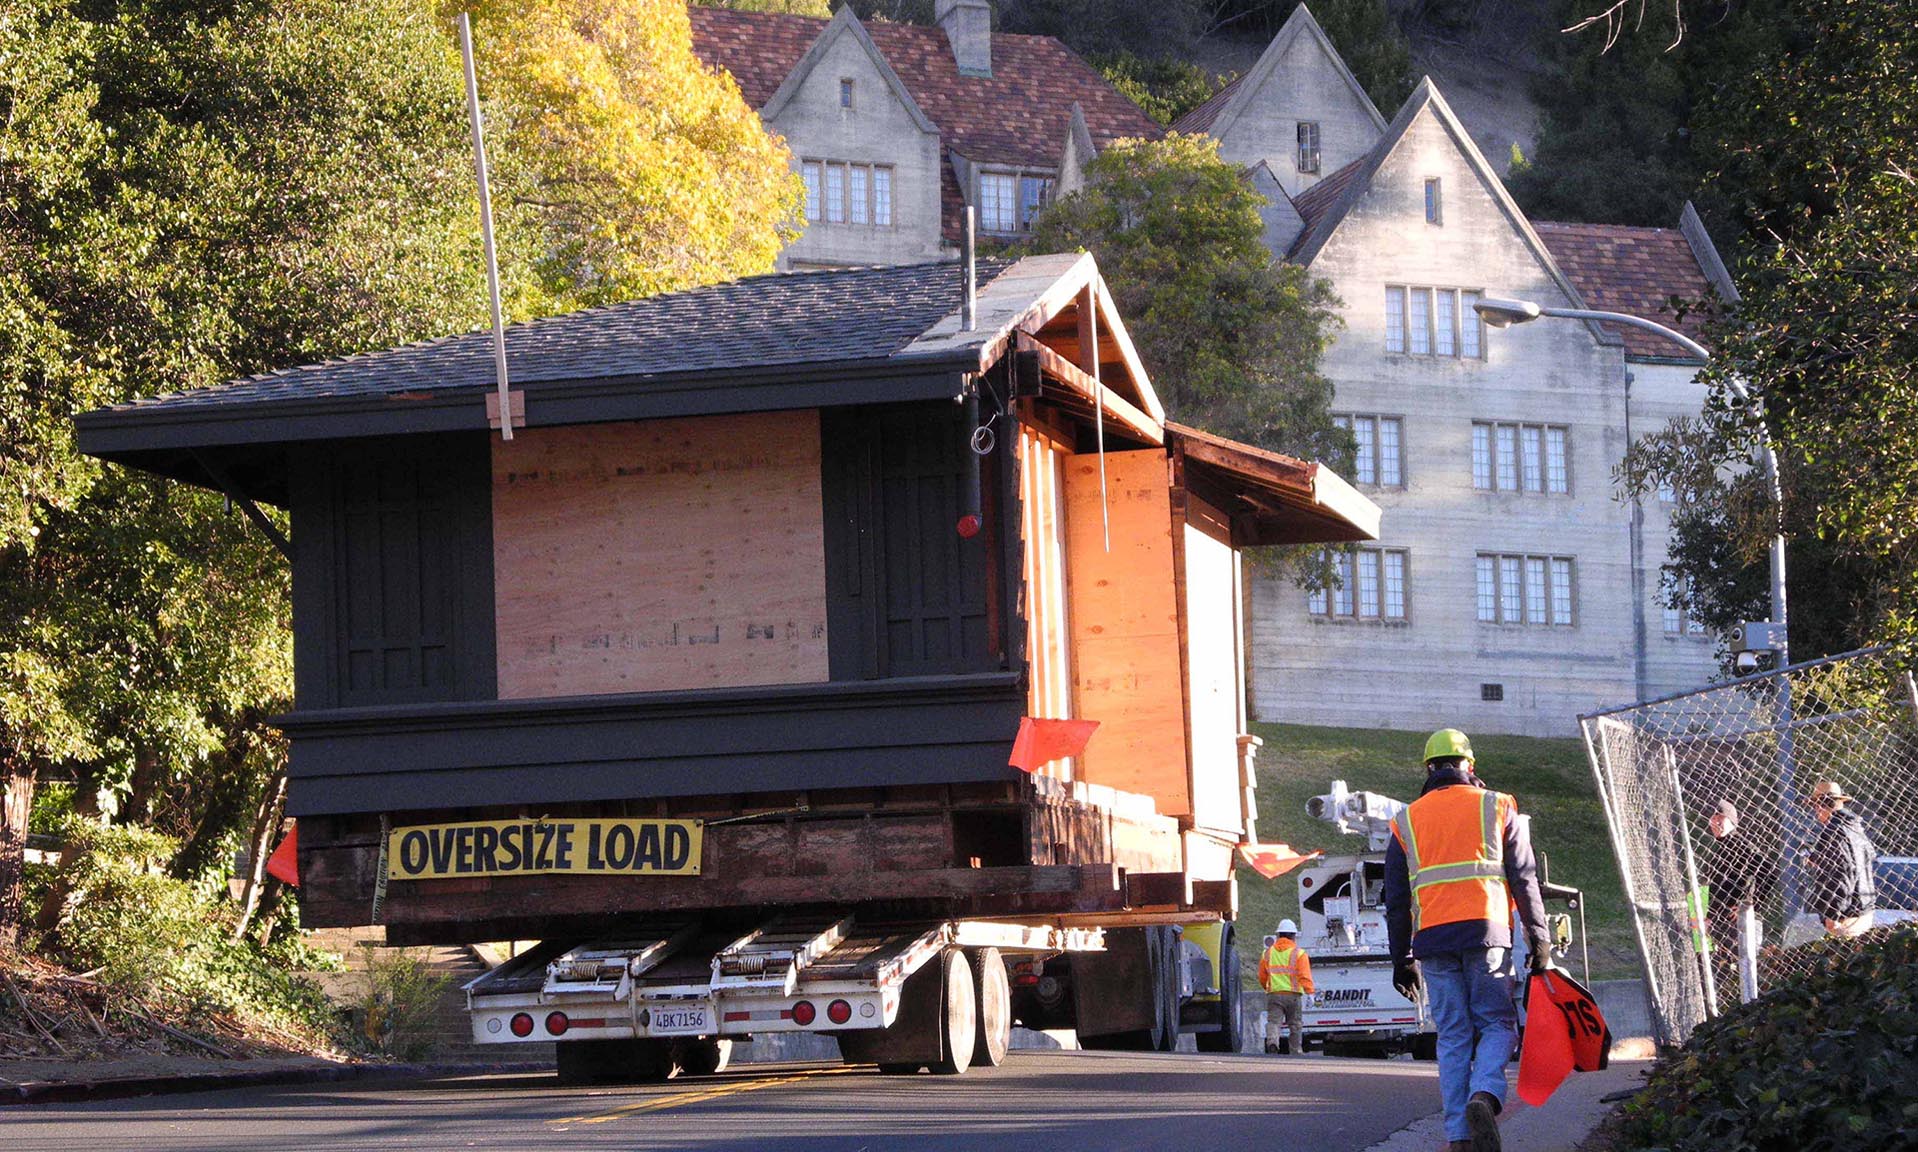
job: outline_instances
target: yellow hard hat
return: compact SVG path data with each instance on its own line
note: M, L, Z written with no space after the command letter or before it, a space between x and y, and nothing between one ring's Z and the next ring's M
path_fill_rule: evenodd
M1424 761L1428 764L1435 759L1458 758L1472 760L1474 756L1469 739L1462 731L1451 728L1435 731L1427 740L1424 750Z

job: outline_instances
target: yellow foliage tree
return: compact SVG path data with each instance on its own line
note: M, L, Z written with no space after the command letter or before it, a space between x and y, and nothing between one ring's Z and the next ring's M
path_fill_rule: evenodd
M768 134L729 76L703 65L693 53L689 20L682 0L486 0L473 8L475 51L497 176L501 229L509 234L507 251L531 262L533 276L512 307L520 315L616 301L766 272L799 226L803 193L782 138Z

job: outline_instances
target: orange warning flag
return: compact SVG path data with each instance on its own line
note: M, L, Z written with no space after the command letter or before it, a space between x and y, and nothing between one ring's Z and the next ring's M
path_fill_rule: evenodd
M1246 863L1266 879L1273 879L1290 871L1302 863L1321 856L1322 852L1299 853L1284 843L1274 844L1240 844L1239 851Z
M1594 997L1585 987L1565 973L1556 969L1530 975L1526 1003L1526 1022L1517 1088L1521 1099L1533 1106L1542 1106L1573 1071L1598 1071L1607 1067L1611 1042L1609 1030Z
M289 830L267 861L266 871L288 885L297 888L299 884L297 861L297 824Z
M1082 754L1099 721L1071 719L1038 719L1028 716L1022 718L1009 761L1010 765L1031 773L1048 762Z

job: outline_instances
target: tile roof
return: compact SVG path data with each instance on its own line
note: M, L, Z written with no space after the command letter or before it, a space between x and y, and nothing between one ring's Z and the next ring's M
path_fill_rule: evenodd
M1293 203L1303 222L1298 239L1293 246L1295 252L1322 225L1329 227L1337 223L1337 218L1343 214L1342 206L1347 193L1367 162L1368 157L1361 157L1330 173L1294 197Z
M1243 76L1235 76L1204 102L1176 119L1171 127L1173 131L1189 134L1195 134L1207 132L1240 86Z
M992 35L993 76L960 76L945 32L937 27L874 21L864 27L923 112L940 130L943 145L976 162L1057 166L1067 133L1073 103L1081 105L1093 140L1100 146L1120 137L1159 137L1164 130L1067 47L1052 37L996 33ZM695 51L703 61L730 71L753 108L765 105L828 22L823 19L694 6L690 10Z
M1701 340L1706 314L1700 309L1718 303L1718 298L1687 238L1679 229L1538 221L1533 227L1589 308L1629 313L1661 323ZM1653 333L1630 327L1619 329L1629 357L1689 358L1681 347ZM1674 302L1686 305L1683 317Z
M960 269L955 262L767 275L511 325L505 333L512 384L710 372L775 365L876 359L894 355L959 307ZM129 402L112 411L203 409L260 403L361 398L495 386L490 331L480 331L244 378L220 385ZM1011 260L980 260L980 289L1011 266Z

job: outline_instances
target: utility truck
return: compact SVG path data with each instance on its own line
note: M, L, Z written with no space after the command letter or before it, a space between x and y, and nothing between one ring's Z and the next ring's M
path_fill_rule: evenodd
M1385 852L1391 837L1391 823L1405 804L1377 793L1349 790L1344 780L1333 780L1329 792L1307 800L1307 815L1333 824L1341 833L1364 838L1364 852L1320 857L1300 867L1298 877L1300 943L1312 959L1315 992L1305 997L1302 1009L1305 1046L1332 1055L1388 1056L1403 1052L1427 1061L1436 1057L1436 1030L1424 999L1407 999L1394 987L1383 896ZM1583 940L1582 901L1578 890L1553 885L1541 874L1541 890L1548 901L1560 902L1579 914L1579 940ZM1569 913L1548 913L1556 958L1566 957L1573 942ZM1515 971L1524 971L1523 954L1516 958ZM1522 954L1521 933L1513 934Z
M512 326L502 368L485 333L461 336L126 404L80 417L79 443L98 457L222 491L287 552L293 576L295 708L284 717L304 923L314 927L381 925L390 944L543 941L467 990L478 1042L558 1042L560 1074L574 1081L716 1070L733 1039L784 1030L833 1034L848 1061L952 1073L1002 1057L1012 1019L1077 1030L1087 1047L1169 1047L1190 1030L1207 1046L1237 1047L1234 854L1255 839L1254 738L1245 724L1242 548L1375 539L1379 510L1326 469L1168 422L1094 262L1074 255L765 276ZM258 503L289 510L289 540Z

